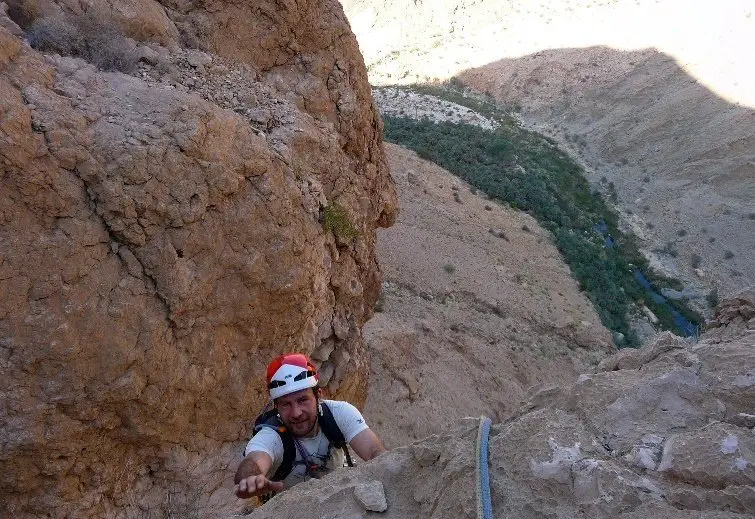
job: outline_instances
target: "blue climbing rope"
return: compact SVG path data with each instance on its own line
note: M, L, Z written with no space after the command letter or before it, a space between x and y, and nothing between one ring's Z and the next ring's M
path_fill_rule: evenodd
M493 519L493 515L488 464L489 436L491 421L489 417L481 416L478 430L476 446L476 465L477 519Z

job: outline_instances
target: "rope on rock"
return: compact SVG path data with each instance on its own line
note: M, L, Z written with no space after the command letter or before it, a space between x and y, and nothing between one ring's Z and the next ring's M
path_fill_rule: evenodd
M481 416L478 431L476 445L476 482L477 504L477 519L493 519L492 503L491 496L488 463L489 437L489 432L491 424L491 419L485 416Z

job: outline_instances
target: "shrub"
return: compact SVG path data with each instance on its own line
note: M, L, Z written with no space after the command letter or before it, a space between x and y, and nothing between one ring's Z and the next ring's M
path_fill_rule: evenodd
M452 264L445 264L443 267L444 271L449 274L453 274L456 270L455 266Z
M728 259L732 259L735 255L732 251L728 250L726 250L724 254L724 258L728 260Z
M698 254L692 254L691 257L691 265L693 268L697 268L700 266L702 259Z
M510 241L508 237L503 230L496 230L492 228L489 228L488 231L492 235L505 240L506 241Z
M70 16L58 15L38 19L28 28L27 37L31 47L41 52L51 52L66 56L73 56L82 57L87 51L87 44L81 32Z
M707 294L706 299L706 300L710 306L710 307L714 308L718 306L719 302L719 297L718 292L716 288L714 288Z
M136 68L137 59L132 47L124 35L117 29L93 15L77 16L61 13L38 19L28 28L27 37L30 45L41 52L56 53L61 55L81 58L103 70L130 73Z
M683 237L687 235L687 231L684 229L682 229L678 231L677 234L679 237Z
M654 249L654 252L661 254L666 254L672 257L676 258L678 255L678 251L674 247L673 242L668 241L662 248Z
M337 204L333 203L324 208L323 215L323 227L328 232L332 232L337 236L343 239L348 239L356 237L361 233L352 225L344 208Z
M373 309L375 313L380 313L384 311L385 303L385 298L383 293L381 293L377 301L376 301Z

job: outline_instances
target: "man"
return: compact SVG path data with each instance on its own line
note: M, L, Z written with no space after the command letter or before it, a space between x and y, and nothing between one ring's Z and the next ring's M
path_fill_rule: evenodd
M275 358L267 367L267 383L277 414L265 423L255 428L255 433L245 449L245 457L235 474L236 494L239 498L263 497L290 487L309 478L318 478L344 464L345 453L338 449L330 438L336 436L343 439L362 460L370 460L386 450L381 440L366 424L361 414L353 405L342 401L320 400L320 391L317 386L319 378L316 369L304 354L288 353Z

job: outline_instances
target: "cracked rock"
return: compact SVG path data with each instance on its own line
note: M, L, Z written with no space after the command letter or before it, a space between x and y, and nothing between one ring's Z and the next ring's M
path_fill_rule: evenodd
M367 511L379 512L383 512L387 510L387 504L383 484L378 480L357 484L354 488L354 494L356 498Z

